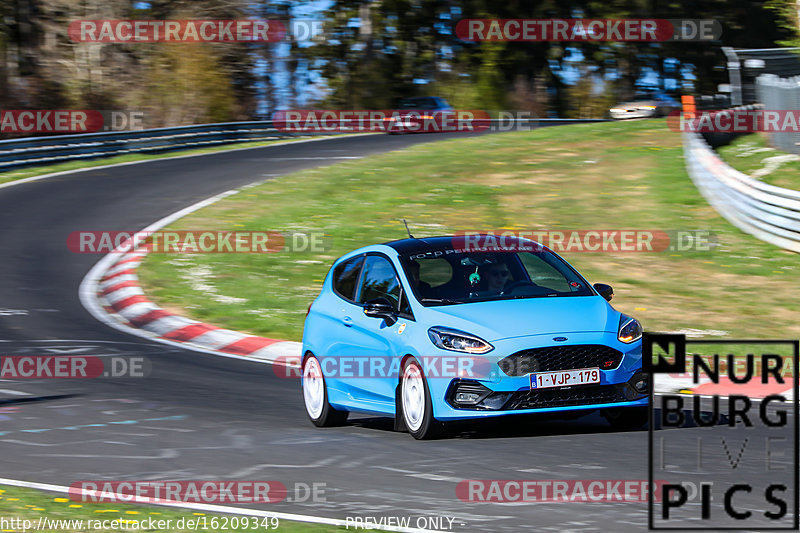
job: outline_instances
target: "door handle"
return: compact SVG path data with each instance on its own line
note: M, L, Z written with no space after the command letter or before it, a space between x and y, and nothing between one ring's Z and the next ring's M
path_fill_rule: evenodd
M351 318L352 317L346 316L342 318L342 324L347 327L352 327L353 323L353 319Z

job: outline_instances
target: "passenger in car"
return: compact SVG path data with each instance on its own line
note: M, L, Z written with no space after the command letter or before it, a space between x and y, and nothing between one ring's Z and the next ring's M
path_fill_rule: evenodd
M408 271L410 275L410 281L413 287L418 293L420 298L432 297L432 287L426 282L420 280L420 264L415 260L410 261Z

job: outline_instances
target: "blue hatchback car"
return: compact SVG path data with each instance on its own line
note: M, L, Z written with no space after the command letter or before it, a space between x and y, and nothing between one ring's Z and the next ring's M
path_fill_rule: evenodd
M551 250L527 239L484 236L412 238L359 248L337 260L325 279L321 293L309 308L303 335L302 388L307 415L317 427L344 424L350 411L394 416L396 429L409 431L417 440L437 436L448 421L528 413L562 413L568 417L599 409L614 427L637 428L646 424L650 382L642 369L641 338L643 329L637 320L615 310L609 303L614 293L609 285L590 285L576 270Z

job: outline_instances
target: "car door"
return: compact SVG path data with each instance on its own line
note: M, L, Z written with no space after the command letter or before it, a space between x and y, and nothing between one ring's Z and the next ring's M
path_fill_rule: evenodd
M398 379L400 358L404 355L401 344L402 337L397 333L400 322L364 315L363 308L368 302L378 299L386 299L401 317L408 317L411 313L396 271L389 258L381 254L371 254L366 256L358 289L356 293L356 302L361 308L352 317L352 325L349 329L349 341L354 353L368 359L358 369L358 374L364 376L354 379L353 392L367 401L394 403L395 389Z

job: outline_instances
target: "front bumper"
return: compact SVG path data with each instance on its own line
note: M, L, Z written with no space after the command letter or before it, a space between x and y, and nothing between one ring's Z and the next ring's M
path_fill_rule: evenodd
M624 344L618 341L615 334L602 332L569 334L569 343L553 343L552 335L527 336L493 342L495 349L485 356L491 369L490 375L449 379L429 379L428 383L433 403L435 417L442 421L517 414L599 409L603 408L648 405L648 392L636 389L647 377L641 370L641 340L631 344ZM606 346L622 353L621 358L613 369L600 370L600 382L596 384L531 390L529 372L511 371L505 363L509 355L534 348L550 347L555 344L564 349L588 345ZM467 405L456 400L456 392L471 392L478 395L478 402Z

